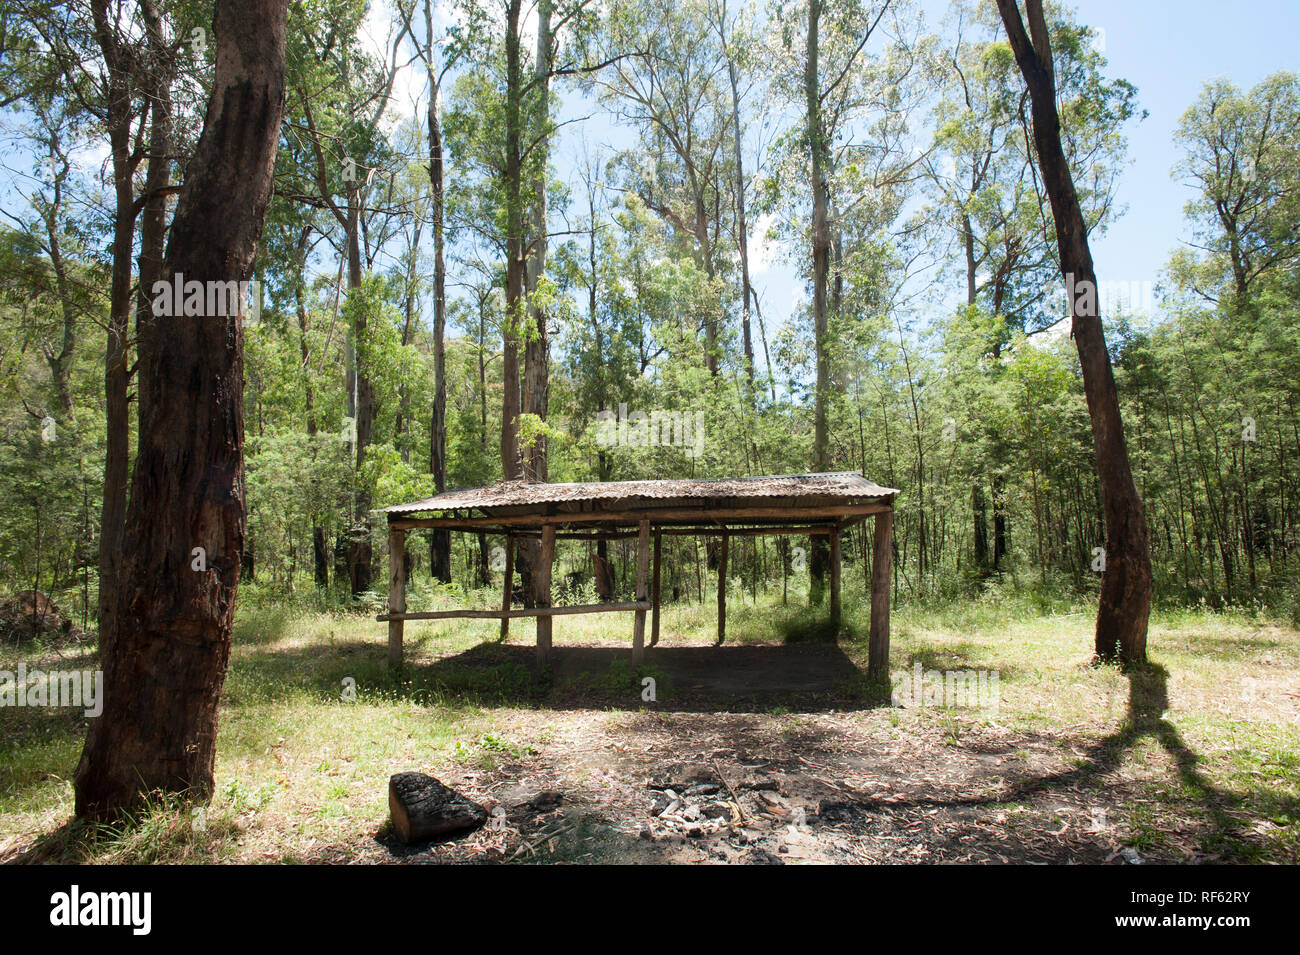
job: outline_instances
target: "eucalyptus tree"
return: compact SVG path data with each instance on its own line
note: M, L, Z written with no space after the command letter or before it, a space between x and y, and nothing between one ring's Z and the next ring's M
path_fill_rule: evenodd
M911 9L897 0L829 4L819 0L800 3L773 5L767 49L773 63L775 92L796 119L784 145L785 158L767 184L769 206L783 212L785 232L797 243L811 288L809 306L814 354L812 470L825 471L833 469L829 416L834 395L833 342L845 296L845 229L855 215L863 221L857 236L865 253L898 206L890 194L914 178L923 156L913 154L908 139L915 94L913 78L924 66L924 44ZM821 601L828 548L823 539L813 539L810 557L810 600ZM856 270L868 285L873 269L862 262Z
M72 210L85 186L73 167L71 152L78 142L78 119L75 111L68 110L63 102L37 95L29 103L30 120L25 126L23 137L36 159L29 186L15 182L15 189L29 208L29 214L6 212L33 249L48 261L49 277L60 320L56 334L37 334L41 353L48 367L57 410L62 420L70 420L75 413L70 377L76 357L81 312L85 307L85 297L79 294L75 273L82 251L77 236L76 214ZM30 265L18 270L30 276Z
M1037 173L1031 139L1028 95L1020 79L1014 55L989 7L972 7L958 0L951 13L955 34L946 40L942 92L934 107L935 147L926 168L942 207L937 217L961 247L967 306L978 304L989 312L1006 316L1012 326L1029 332L1060 319L1049 291L1059 267L1045 189ZM1066 10L1050 2L1043 11L1053 47L1064 153L1078 183L1077 190L1089 233L1102 233L1113 223L1116 181L1126 162L1126 126L1141 117L1133 84L1106 76L1107 60L1096 44L1096 30L1072 20Z
M751 281L746 194L749 184L745 175L744 152L744 123L742 119L742 98L757 81L757 64L753 55L757 30L752 20L753 7L742 8L734 17L729 11L727 0L712 0L708 13L711 24L717 35L726 67L731 97L731 131L734 177L732 186L735 215L734 241L739 255L742 311L743 352L746 371L751 387L754 379L754 354L751 315L751 305L756 306L756 294ZM742 92L742 72L746 89Z
M1245 92L1222 80L1211 81L1182 117L1176 136L1185 153L1174 170L1195 190L1185 209L1193 230L1192 247L1174 252L1171 264L1171 304L1177 313L1177 373L1162 380L1161 401L1176 404L1169 416L1190 438L1178 452L1184 462L1195 462L1187 483L1204 499L1204 508L1175 507L1180 522L1208 528L1207 533L1179 535L1214 542L1222 569L1224 594L1236 594L1242 563L1251 593L1256 592L1258 556L1275 551L1269 539L1289 522L1287 501L1294 493L1287 474L1287 431L1294 432L1295 408L1300 405L1296 355L1286 330L1295 321L1295 277L1300 260L1300 171L1293 144L1300 127L1300 86L1294 73L1279 72ZM1234 385L1224 387L1221 366L1235 368Z
M50 103L58 99L67 113L80 115L108 141L108 185L112 198L106 209L110 269L108 330L104 360L104 381L106 449L99 540L99 616L101 623L112 618L116 559L121 552L130 463L130 393L134 362L132 356L132 318L139 322L149 306L148 291L158 274L168 226L168 199L177 191L171 180L172 166L187 153L194 131L178 120L178 96L183 104L203 94L208 66L206 32L198 25L205 13L195 4L144 0L91 0L84 4L19 4L25 28L15 32L12 57L6 42L6 64L21 64L27 94ZM12 87L19 77L6 71L4 82Z
M124 537L116 612L101 630L101 657L105 680L103 718L92 721L75 779L77 816L107 820L141 807L151 792L174 793L205 801L213 792L219 701L230 652L234 605L245 533L243 438L242 304L231 316L148 316L140 330L140 440ZM271 189L285 95L286 0L230 0L215 7L213 31L219 49L203 133L187 166L162 268L164 276L225 283L249 281Z
M1271 273L1295 270L1300 263L1300 165L1294 145L1300 136L1300 80L1294 72L1278 72L1244 93L1227 80L1210 81L1181 118L1175 137L1185 152L1175 171L1196 191L1186 208L1196 230L1196 247L1205 254L1200 275L1185 267L1182 271L1198 294L1215 304L1225 300L1232 312L1242 313L1257 306L1259 284Z
M530 57L526 42L528 6L520 0L505 0L504 5L465 0L457 34L467 51L466 74L457 82L448 119L449 134L454 134L485 190L471 201L488 214L480 219L479 235L503 253L506 322L503 332L503 400L500 449L503 476L508 480L547 481L548 474L546 442L550 376L549 281L545 279L549 228L547 200L550 146L557 125L552 117L552 82L560 77L593 75L625 55L621 52L595 59L589 33L597 18L594 0L540 0L536 7L534 55ZM521 580L530 601L546 599L534 586L532 574L539 542L525 539L517 554ZM520 373L521 347L524 361L522 381Z
M1097 280L1088 241L1088 229L1063 144L1050 32L1041 0L1026 0L1028 33L1015 0L997 0L1009 40L1030 95L1033 133L1037 159L1053 214L1061 270L1071 291L1072 332L1078 351L1095 446L1097 471L1106 519L1105 558L1095 635L1097 659L1135 664L1146 661L1147 627L1152 596L1152 571L1143 502L1133 478L1115 380L1098 307Z
M724 293L732 230L728 222L728 197L736 175L732 152L734 116L726 57L706 0L695 0L669 5L644 0L626 7L612 21L605 40L611 50L627 49L639 41L645 54L620 60L593 79L598 96L613 116L634 126L640 135L639 148L624 151L615 159L625 188L670 226L699 272L719 297ZM723 302L703 314L703 365L716 377L723 357Z
M451 71L465 51L453 35L436 36L433 0L421 0L422 37L412 23L416 9L414 0L398 4L399 11L407 25L407 32L425 71L427 87L426 118L431 211L431 229L434 249L433 256L433 358L435 389L430 414L429 466L437 493L446 490L448 465L447 439L446 336L447 311L446 288L446 176L442 114L442 90ZM442 530L433 532L431 543L431 571L438 580L451 581L450 533Z
M382 126L401 61L406 25L392 25L380 51L370 50L362 30L367 5L359 0L317 0L294 8L288 55L290 86L288 132L300 141L303 163L295 197L325 209L341 227L340 257L345 261L349 306L346 429L354 437L356 486L345 560L352 594L356 596L369 588L372 560L369 509L372 501L367 482L360 478L373 439L376 420L375 387L371 372L359 358L366 352L369 314L363 303L377 300L362 293L366 272L385 237L369 235L372 224L389 212L374 201L385 182L379 171L393 160Z
M972 6L959 0L949 14L955 34L946 40L942 92L934 107L935 145L927 169L938 203L930 223L960 246L968 319L988 329L984 349L992 358L981 373L996 377L1003 373L1002 352L1016 331L1032 331L1057 321L1054 277L1059 271L1055 239L1043 186L1035 168L1028 124L1028 98L1011 49L991 8ZM1064 150L1079 187L1077 191L1090 233L1104 231L1112 221L1115 182L1125 160L1124 125L1138 115L1135 88L1123 79L1108 79L1093 29L1073 22L1064 10L1049 5L1045 12L1055 56ZM1003 455L998 431L984 427L981 441L989 456L970 477L975 561L983 568L1000 569L1009 544L1006 496L997 460ZM988 549L986 487L991 487L993 504L992 553ZM976 310L994 318L991 323L975 316Z

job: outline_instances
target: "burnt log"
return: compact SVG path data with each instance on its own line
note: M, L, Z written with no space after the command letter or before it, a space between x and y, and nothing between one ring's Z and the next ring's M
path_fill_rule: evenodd
M479 829L486 821L487 813L484 808L443 784L434 777L419 772L407 772L393 775L390 779L389 794L390 812L394 830L403 843L421 842Z

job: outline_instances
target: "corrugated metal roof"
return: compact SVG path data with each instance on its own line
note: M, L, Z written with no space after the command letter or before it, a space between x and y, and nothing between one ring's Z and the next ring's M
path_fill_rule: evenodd
M501 482L488 487L450 491L412 503L396 505L383 509L385 513L408 514L432 511L513 508L552 504L575 505L601 502L627 504L635 507L639 500L656 506L701 500L742 501L758 498L830 498L857 503L887 502L900 492L868 481L857 471L734 478L649 480L616 482L553 483Z

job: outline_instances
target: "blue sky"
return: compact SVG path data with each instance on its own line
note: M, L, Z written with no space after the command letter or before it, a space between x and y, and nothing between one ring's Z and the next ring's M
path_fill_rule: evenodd
M1129 166L1123 173L1117 198L1128 211L1093 248L1099 278L1104 281L1154 281L1180 239L1189 239L1182 208L1192 193L1169 174L1180 157L1173 135L1181 114L1195 100L1207 79L1223 76L1245 90L1276 70L1300 70L1300 0L1254 0L1233 4L1203 0L1156 3L1127 0L1083 0L1077 4L1078 20L1105 31L1105 50L1111 75L1128 79L1138 87L1140 106L1150 113L1146 120L1130 129Z

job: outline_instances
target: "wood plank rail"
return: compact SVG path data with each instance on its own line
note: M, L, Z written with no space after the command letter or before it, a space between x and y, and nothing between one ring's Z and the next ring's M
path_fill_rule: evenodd
M379 615L376 619L381 622L388 621L429 620L461 618L489 619L531 617L550 617L575 614L638 611L644 611L652 609L650 600L629 602L511 609L507 610L470 609L418 612L390 613Z

